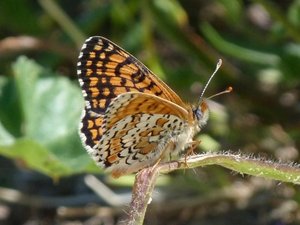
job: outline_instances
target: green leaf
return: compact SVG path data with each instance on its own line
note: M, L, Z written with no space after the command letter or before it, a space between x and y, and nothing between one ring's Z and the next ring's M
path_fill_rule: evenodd
M53 177L57 177L77 173L83 172L87 169L96 171L100 170L90 166L91 160L86 152L83 148L78 133L78 127L81 111L83 107L83 99L78 85L74 85L70 80L47 71L33 61L25 57L20 57L13 66L15 84L13 91L18 93L15 101L19 103L19 107L15 105L15 109L19 108L22 113L22 120L20 126L22 129L21 137L15 137L8 132L0 122L0 140L5 140L0 142L0 152L8 157L22 160L26 166ZM2 99L0 94L0 101Z
M25 139L18 139L13 145L7 146L0 146L0 153L5 156L11 158L18 160L23 167L33 169L45 174L51 175L53 177L58 177L62 175L66 175L71 174L71 169L64 165L64 163L59 161L55 155L50 153L47 149L33 140Z
M41 27L39 25L40 20L36 16L41 13L39 13L35 10L34 9L33 4L30 3L25 1L19 0L11 0L7 1L0 1L0 27L4 27L6 28L2 30L7 30L11 31L7 33L17 33L36 34L41 31Z
M207 23L203 23L201 26L201 29L206 38L210 41L212 45L218 49L219 51L242 60L258 64L267 65L276 65L280 62L280 58L276 55L275 54L262 52L258 50L254 50L249 48L240 46L234 43L232 43L224 39L211 25Z
M1 126L3 126L3 130L4 129L8 130L5 132L10 133L14 136L19 137L21 134L21 128L22 114L20 108L20 103L17 96L15 84L13 80L13 79L2 76L0 76L0 107L1 105L0 116Z
M14 142L14 138L5 128L1 122L0 123L0 145L8 145L13 143Z
M166 0L164 1L157 0L153 1L154 6L161 12L161 16L170 23L175 25L176 24L180 26L187 24L188 18L188 17L185 11L182 7L177 1L173 0Z
M242 15L242 1L238 0L234 1L220 0L217 1L221 4L222 4L226 11L227 19L229 19L230 24L231 23L240 24L241 19Z

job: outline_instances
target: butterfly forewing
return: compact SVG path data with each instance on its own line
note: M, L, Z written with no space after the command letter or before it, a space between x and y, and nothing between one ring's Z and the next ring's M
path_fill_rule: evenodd
M99 166L106 168L116 177L133 172L154 164L159 160L163 160L171 156L176 156L191 143L194 133L199 129L195 127L195 117L191 106L184 104L180 97L138 60L118 46L103 37L90 37L84 44L79 55L78 66L78 74L80 83L85 101L85 108L82 114L82 120L80 126L80 135L87 150Z
M86 146L92 148L98 143L104 131L101 128L102 118L105 113L107 108L112 100L122 93L131 92L141 92L161 97L183 107L185 105L175 92L171 90L168 86L157 77L145 66L134 57L112 42L105 38L95 36L86 40L81 50L77 66L79 79L85 101L85 110L82 117L81 130L81 136Z

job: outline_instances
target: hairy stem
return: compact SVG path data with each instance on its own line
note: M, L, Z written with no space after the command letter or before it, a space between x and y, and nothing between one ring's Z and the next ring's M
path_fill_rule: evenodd
M206 166L209 165L219 165L242 174L246 174L286 182L290 182L296 184L300 184L300 170L299 165L293 164L288 164L246 156L246 155L226 153L208 153L206 154L197 155L189 157L187 161L183 159L162 164L157 165L151 168L146 168L142 170L136 175L129 212L126 220L119 223L120 224L138 225L143 224L147 207L151 201L151 197L155 184L157 178L160 173L168 173L175 170L182 169L188 169Z

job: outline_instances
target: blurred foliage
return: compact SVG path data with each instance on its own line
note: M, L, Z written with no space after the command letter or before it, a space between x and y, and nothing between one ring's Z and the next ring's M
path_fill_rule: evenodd
M202 141L200 149L218 151L223 150L240 151L250 154L256 154L285 161L299 161L300 133L300 43L300 0L276 1L258 0L246 1L238 0L234 1L216 0L212 1L196 0L117 0L63 1L41 0L36 1L2 0L0 7L0 154L15 163L19 170L31 169L47 175L53 178L87 172L101 172L90 159L81 145L77 130L83 102L76 76L76 63L79 50L85 37L97 35L105 36L133 54L170 85L184 99L190 102L196 102L202 87L215 67L218 58L223 58L223 66L209 87L206 96L222 91L229 86L233 86L234 93L216 98L211 104L211 117L208 125L198 138ZM196 172L188 171L184 174L172 174L171 183L175 179L180 181L170 188L183 194L182 190L200 193L207 193L217 188L229 186L233 178L227 171L216 167L209 167ZM11 171L0 165L0 180L5 179L4 186L13 186L2 173Z
M2 108L1 112L5 119L1 125L3 128L0 134L0 140L2 144L0 148L0 153L6 156L22 160L27 167L35 169L50 176L55 177L77 173L85 170L89 161L84 157L79 139L78 138L77 130L82 102L81 93L76 86L67 79L56 74L49 72L25 57L20 57L13 65L13 80L2 76L4 83L0 102L5 106L11 106ZM6 104L12 92L15 94L14 104ZM19 122L16 124L15 118Z

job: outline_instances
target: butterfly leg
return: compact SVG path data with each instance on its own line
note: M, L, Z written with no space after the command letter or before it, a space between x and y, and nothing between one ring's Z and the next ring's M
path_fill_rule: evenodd
M194 151L201 142L200 140L195 140L197 141L192 141L190 144L190 146L187 151L185 155L185 163L186 167L188 167L187 162L187 158L192 155L195 155Z
M175 146L175 145L173 141L170 141L170 142L166 144L159 157L155 163L152 167L153 171L160 163L160 162L164 161L166 157L170 156L171 158L171 154L169 152L176 147Z

